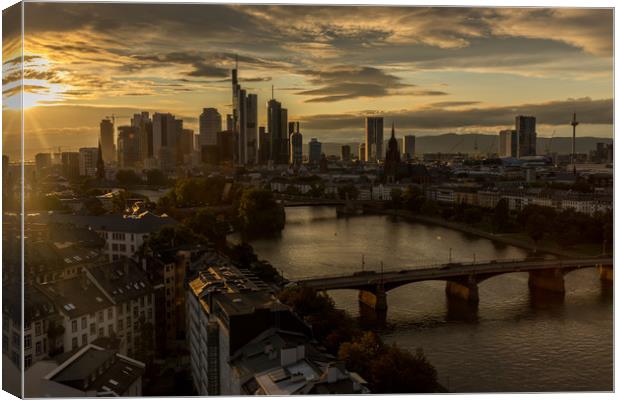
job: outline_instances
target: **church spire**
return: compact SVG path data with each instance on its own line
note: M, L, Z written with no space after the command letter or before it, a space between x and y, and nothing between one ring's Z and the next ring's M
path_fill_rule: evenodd
M394 138L395 138L395 133L394 124L394 120L392 123L391 137Z

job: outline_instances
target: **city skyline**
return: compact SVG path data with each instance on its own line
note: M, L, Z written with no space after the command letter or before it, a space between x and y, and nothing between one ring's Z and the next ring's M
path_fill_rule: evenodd
M395 122L403 134L430 135L449 132L494 134L513 125L514 114L536 115L540 136L571 136L570 115L576 111L582 120L579 133L589 136L612 137L612 12L607 9L520 9L389 7L349 7L346 13L337 12L341 8L289 6L264 6L29 3L26 8L25 79L26 130L33 149L57 145L74 148L97 145L98 124L105 115L128 116L141 111L171 113L184 120L184 125L198 133L198 118L204 108L217 108L221 115L231 113L230 83L236 57L239 62L239 83L250 92L258 95L258 126L267 125L267 103L275 86L275 98L288 109L289 120L300 121L303 135L327 142L349 142L364 137L364 116L377 114ZM15 94L19 87L8 61L5 65L5 132L14 132ZM9 44L4 50L6 60L17 49ZM119 117L117 126L126 124L130 119Z

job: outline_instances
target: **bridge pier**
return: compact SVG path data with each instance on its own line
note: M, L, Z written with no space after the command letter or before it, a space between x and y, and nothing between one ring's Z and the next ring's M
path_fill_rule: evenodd
M387 309L387 294L383 288L378 288L374 291L363 290L363 289L359 291L359 297L358 295L359 302L379 312L386 311Z
M539 289L559 293L565 293L564 276L562 270L558 268L552 268L550 269L534 270L529 272L528 286L532 289Z
M471 275L458 281L446 281L446 295L449 297L461 299L473 304L477 304L479 301L478 285L476 279Z
M597 267L600 279L604 281L609 281L613 282L613 265L609 264L598 264Z

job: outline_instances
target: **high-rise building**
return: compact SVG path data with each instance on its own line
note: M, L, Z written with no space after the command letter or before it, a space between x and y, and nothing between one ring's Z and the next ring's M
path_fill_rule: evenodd
M243 165L254 163L256 158L258 136L257 97L255 94L248 94L244 88L243 90L238 82L238 69L236 65L232 72L232 83L233 105L232 123L234 132L237 140L237 147L235 157L236 162Z
M135 129L137 137L138 143L139 161L143 163L147 159L153 157L153 125L148 112L135 113L131 119L131 126Z
M41 175L44 171L52 166L52 160L51 153L39 153L35 155L35 162L37 174Z
M79 177L79 171L80 173L79 164L79 152L61 152L62 168L62 173L65 178L69 179L73 179Z
M516 130L501 130L499 133L499 147L498 152L500 157L518 157L518 136Z
M299 122L295 123L289 123L289 129L291 129L291 124L294 132L290 136L290 164L297 166L301 165L303 160L303 137L299 130Z
M234 123L233 121L232 114L227 114L226 117L226 130L229 131L233 131L234 127Z
M117 148L118 152L118 156L117 156L119 168L133 168L137 167L140 161L140 150L138 133L138 129L132 126L120 126L118 129Z
M515 126L518 138L518 157L531 156L536 156L536 118L532 116L524 116L520 115L515 118Z
M90 147L86 148L79 148L79 171L80 176L89 176L93 177L96 176L98 155L99 151L98 147Z
M268 125L268 130L271 142L271 160L276 164L288 164L289 160L288 127L288 121L287 110L282 107L281 103L272 98L268 103L267 115Z
M153 154L155 158L159 160L160 169L169 170L173 169L177 161L177 141L181 134L183 127L183 121L175 119L174 115L168 113L164 114L156 112L153 116Z
M358 153L358 160L362 162L366 161L366 147L365 143L361 143L359 144Z
M366 117L365 122L365 129L366 133L365 140L365 145L366 153L365 160L371 162L375 162L383 159L383 117Z
M189 157L194 150L193 145L194 131L191 129L182 129L182 130L177 142L177 163L189 163Z
M222 117L216 108L204 108L199 118L199 142L200 146L217 146L217 132L222 131Z
M102 153L104 162L109 163L113 163L116 159L116 155L114 143L114 125L112 121L108 119L103 119L100 124L100 136L99 141L102 147Z
M315 138L312 138L308 145L309 150L308 155L309 153L309 163L312 164L317 164L319 163L321 159L322 147L322 143L317 140L319 139Z
M416 137L413 135L407 135L403 137L403 144L402 146L404 159L409 160L413 159L415 154L415 141Z
M351 159L351 147L348 145L343 145L341 148L341 157L342 161L347 162L349 162Z
M258 163L263 165L267 164L270 158L270 150L271 152L270 143L270 138L269 134L266 130L266 128L261 126L259 129L259 144L258 159Z

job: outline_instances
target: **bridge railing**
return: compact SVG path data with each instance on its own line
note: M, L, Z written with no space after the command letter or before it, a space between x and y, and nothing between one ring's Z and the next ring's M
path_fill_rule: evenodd
M405 270L413 270L436 269L451 264L456 264L464 266L500 264L530 261L525 258L516 258L514 259L485 259L473 261L453 261L452 263L440 262L436 259L427 259L415 264L411 264L395 267L383 267L383 274L398 272ZM376 268L366 268L353 271L343 271L339 273L309 276L301 276L293 279L296 281L327 279L342 277L350 277L357 273L372 272L378 276L381 272L380 266Z

